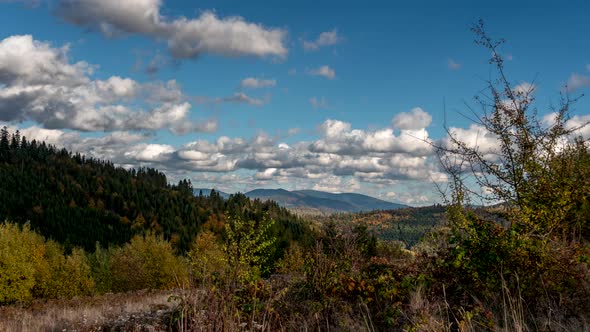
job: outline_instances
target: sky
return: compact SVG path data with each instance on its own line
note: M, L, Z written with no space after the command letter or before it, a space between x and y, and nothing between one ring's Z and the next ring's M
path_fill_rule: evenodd
M472 144L495 145L467 114L481 111L473 96L485 94L488 81L494 77L490 51L474 43L473 24L483 18L489 36L507 41L498 50L505 60L506 73L512 86L531 88L540 117L550 118L551 107L559 104L560 92L576 97L590 92L590 4L584 1L412 1L275 1L81 0L0 0L0 124L19 131L29 139L43 140L95 158L108 159L123 167L154 167L164 172L172 183L188 177L196 188L216 188L230 193L258 188L313 189L334 192L357 192L395 202L418 206L442 201L437 189L448 180L431 145L446 141L448 128ZM573 107L571 124L590 120L589 99L582 96ZM590 129L580 133L590 137Z

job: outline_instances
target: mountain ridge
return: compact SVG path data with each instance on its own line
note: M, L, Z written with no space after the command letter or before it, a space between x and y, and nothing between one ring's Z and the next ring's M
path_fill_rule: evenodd
M333 193L314 190L299 190L289 191L281 188L275 189L267 189L262 188L249 191L244 194L251 199L271 200L286 208L313 213L357 212L380 210L391 210L408 207L407 205L387 201L363 194L353 193ZM210 195L211 189L196 188L194 191L197 196L201 192L205 195ZM229 194L216 190L222 197L229 197Z

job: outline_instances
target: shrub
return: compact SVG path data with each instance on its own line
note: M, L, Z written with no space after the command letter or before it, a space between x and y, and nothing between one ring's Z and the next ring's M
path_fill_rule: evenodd
M276 249L276 238L270 235L270 230L275 222L265 214L261 221L251 220L244 220L239 215L228 219L225 225L225 232L227 239L224 249L228 263L234 269L232 272L234 278L243 281L253 281L258 279L262 275L268 275L272 268L272 264L271 259Z
M124 291L144 289L168 289L185 282L188 278L188 274L185 262L174 255L174 251L170 243L161 238L151 234L141 236L135 236L129 243L122 247L114 250L111 259L112 284L114 291Z
M86 254L82 249L75 248L69 256L64 255L63 250L60 245L52 241L46 243L45 261L37 267L37 282L34 291L36 297L49 298L69 298L74 296L87 295L93 294L95 285Z
M45 251L45 246L43 237L30 230L30 226L26 225L21 228L18 225L6 222L0 225L0 303L10 303L30 300L32 297L32 290L36 283L35 277L38 266L43 263Z
M111 258L112 250L104 250L97 242L95 251L91 254L88 255L88 261L91 271L92 276L95 282L95 289L98 294L103 294L108 292L112 290L112 283L113 283L111 271Z
M193 276L198 283L201 283L206 280L212 280L227 272L228 268L227 260L224 253L222 245L218 243L215 235L209 231L205 231L198 234L188 255Z
M17 225L9 223L0 225L0 303L8 303L28 301L34 297L53 298L93 294L94 288L94 283L87 260L86 255L82 249L76 249L68 256L64 255L63 248L58 244L52 241L45 241L43 237L34 232L26 225L21 228Z

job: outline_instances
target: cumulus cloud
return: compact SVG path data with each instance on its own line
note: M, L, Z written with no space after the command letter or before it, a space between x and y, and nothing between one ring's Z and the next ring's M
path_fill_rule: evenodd
M409 112L404 112L400 113L394 117L393 122L393 126L400 129L405 130L414 130L428 127L432 121L432 116L419 107L415 107Z
M316 69L312 69L308 70L307 71L308 74L314 76L321 76L331 80L335 78L336 74L335 70L326 65L325 65Z
M582 137L584 139L590 139L590 115L575 115L566 121L564 125L565 129L573 131L569 139L572 140L578 137ZM556 122L557 112L547 114L542 118L543 124L547 126L547 127L554 126Z
M250 139L234 138L223 136L214 141L199 140L189 143L178 149L166 164L172 163L174 168L191 171L212 172L231 172L241 170L253 171L253 180L260 181L288 182L295 178L316 182L331 176L340 177L349 177L371 183L379 183L385 180L439 180L443 177L436 161L432 158L433 152L430 145L409 136L395 136L392 129L382 129L375 131L367 131L355 129L348 123L336 120L327 120L320 128L320 138L309 142L302 141L289 144L280 141L278 137L272 137L262 133ZM425 129L421 129L423 135L427 135Z
M145 161L152 162L156 161L161 162L169 159L171 155L175 150L172 146L168 145L158 144L137 144L139 145L132 146L124 155L129 158L139 161Z
M185 97L176 81L155 82L143 84L131 79L115 76L102 80L92 78L94 66L82 61L71 63L68 57L69 46L56 48L47 43L35 40L29 35L7 37L0 41L0 121L34 121L49 129L59 129L66 128L87 131L150 130L167 128L176 133L185 133L191 131L198 131L200 127L189 120L191 105L185 101Z
M314 51L319 49L320 47L334 45L340 42L342 39L338 34L337 30L333 28L333 30L320 33L320 34L315 40L311 41L303 40L303 46L306 51Z
M172 56L178 59L195 58L204 53L210 53L228 56L270 56L285 57L288 52L284 44L287 34L285 30L277 28L266 28L260 24L247 22L242 17L236 16L220 18L212 11L205 11L195 18L180 17L176 18L169 18L161 15L163 0L131 0L127 1L113 0L60 0L55 11L67 22L81 26L96 29L109 37L127 34L136 34L167 42L169 50Z
M499 154L499 141L497 136L487 130L484 126L477 124L472 124L467 128L462 128L452 127L448 129L451 136L456 138L465 143L468 148L476 149L488 160L493 161L497 159ZM443 145L449 148L454 148L456 147L452 139L448 136L442 139Z
M565 123L566 129L574 130L573 136L580 136L586 140L590 139L590 115L575 115Z
M272 87L276 85L276 80L274 79L261 79L252 77L248 77L248 78L243 79L239 85L243 88L249 88L254 89L259 88Z
M277 173L277 168L268 168L263 171L258 172L255 174L255 178L258 180L269 180L274 178L274 177Z
M196 181L201 178L208 183L222 183L217 181L232 181L232 186L240 185L249 188L264 186L292 186L297 182L302 190L312 188L334 192L355 191L372 186L392 186L399 182L416 183L444 182L447 178L440 168L428 141L428 133L425 128L402 129L397 135L392 128L380 128L372 130L356 129L350 123L329 118L319 127L318 136L310 141L282 141L287 138L260 133L250 138L222 136L214 140L199 139L180 146L174 146L155 142L145 133L116 131L102 137L81 137L82 133L37 127L20 130L28 137L46 140L51 143L98 158L105 158L125 167L147 166L156 167L175 177L191 176ZM186 109L181 106L168 110L170 119L182 118ZM148 121L137 125L147 127L154 125ZM216 121L211 121L203 126L217 126ZM158 115L156 111L152 120L158 122Z
M574 73L572 73L569 78L567 82L567 90L570 91L574 91L579 89L584 88L590 87L590 77L585 75Z
M432 154L432 146L429 144L428 133L425 128L414 130L404 130L397 137L391 128L387 128L374 131L367 131L356 129L351 129L350 123L334 120L326 120L319 129L323 134L322 138L315 141L310 145L310 150L315 152L334 153L342 155L352 155L361 156L370 153L408 153L422 156Z

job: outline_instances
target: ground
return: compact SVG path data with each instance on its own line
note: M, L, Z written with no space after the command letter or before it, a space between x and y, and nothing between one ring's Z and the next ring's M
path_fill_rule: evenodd
M156 331L167 331L169 324L168 319L170 312L176 307L176 303L171 296L173 291L141 291L119 294L106 294L101 296L77 298L66 300L38 300L26 305L16 305L0 307L0 331L16 331L20 332L37 331Z

